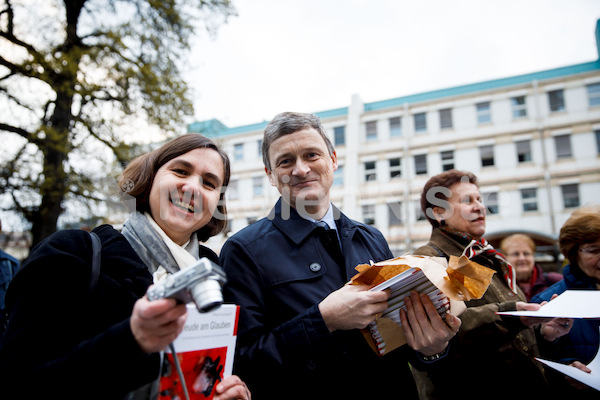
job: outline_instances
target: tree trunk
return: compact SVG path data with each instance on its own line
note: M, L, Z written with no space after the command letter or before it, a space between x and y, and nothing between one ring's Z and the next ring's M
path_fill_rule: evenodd
M43 176L44 181L40 189L41 203L38 209L34 211L31 217L32 227L32 247L53 233L57 231L57 221L63 210L62 204L68 191L65 164L70 147L69 133L73 122L72 108L81 55L80 46L80 40L77 34L77 25L79 16L85 0L65 1L67 19L66 38L64 45L65 55L68 64L61 70L56 72L54 81L52 85L56 93L56 97L54 110L46 125L42 127L46 137L40 148L43 155Z

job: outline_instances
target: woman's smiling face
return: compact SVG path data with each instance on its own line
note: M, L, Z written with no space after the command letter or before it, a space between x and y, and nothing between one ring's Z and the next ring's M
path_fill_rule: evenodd
M176 243L181 245L187 242L193 233L207 224L211 219L218 205L224 177L224 169L223 162L219 153L211 149L199 148L188 152L171 160L160 167L155 176L150 193L150 209L152 217L165 233Z

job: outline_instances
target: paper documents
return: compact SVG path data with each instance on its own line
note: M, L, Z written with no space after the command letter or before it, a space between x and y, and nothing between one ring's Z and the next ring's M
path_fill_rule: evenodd
M187 390L190 399L212 399L214 395L214 387L223 379L231 375L233 366L237 333L237 324L239 312L239 306L230 304L223 304L218 308L206 313L200 313L194 304L187 305L188 315L183 331L173 343L185 381ZM176 398L185 399L184 391L171 353L167 350L166 359L168 363L163 369L163 375L160 380L159 400L164 400Z
M562 373L587 385L595 389L600 391L600 350L591 362L586 366L592 371L589 373L582 371L572 366L552 361L536 358L539 361Z
M536 311L523 311L497 312L498 315L504 315L549 318L577 318L600 319L600 291L596 290L567 290L557 297L541 307Z
M448 312L458 316L465 308L464 300L469 300L473 298L480 298L487 289L494 271L473 262L464 257L451 257L449 263L445 258L408 255L370 265L366 264L359 265L355 268L359 273L352 278L352 283L369 285L374 286L369 290L376 291L390 289L391 294L388 300L388 307L376 320L363 330L363 334L369 344L376 353L381 356L405 344L406 340L401 326L400 313L401 308L405 309L404 300L412 291L425 294L429 297L440 315L444 316Z

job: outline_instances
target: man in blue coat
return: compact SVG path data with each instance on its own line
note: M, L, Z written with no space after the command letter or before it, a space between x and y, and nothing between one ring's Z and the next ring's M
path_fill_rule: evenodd
M383 235L375 228L349 219L331 204L329 194L337 164L337 156L318 117L310 114L283 113L276 116L265 129L262 152L267 177L282 195L269 215L232 236L221 250L220 261L228 276L224 300L241 305L235 372L246 381L256 399L350 399L381 398L395 392L404 398L417 398L416 388L407 362L423 367L441 357L460 325L460 320L455 319L447 326L428 300L423 302L416 295L408 313L413 340L409 340L417 352L405 346L380 358L369 346L361 332L387 305L388 292L370 292L367 286L345 285L356 272L356 265L393 258Z

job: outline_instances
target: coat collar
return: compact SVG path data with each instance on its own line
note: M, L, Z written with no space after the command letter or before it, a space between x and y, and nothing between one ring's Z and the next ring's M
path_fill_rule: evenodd
M460 243L453 238L445 234L438 228L433 228L430 240L430 244L432 244L440 250L447 255L460 256L464 250L466 245Z
M298 244L305 240L312 232L317 227L314 223L301 217L295 209L281 198L280 198L267 217L278 229L291 239L294 243ZM351 237L356 230L357 226L353 221L348 218L336 207L332 204L334 217L336 221L339 236L342 241L347 237Z

